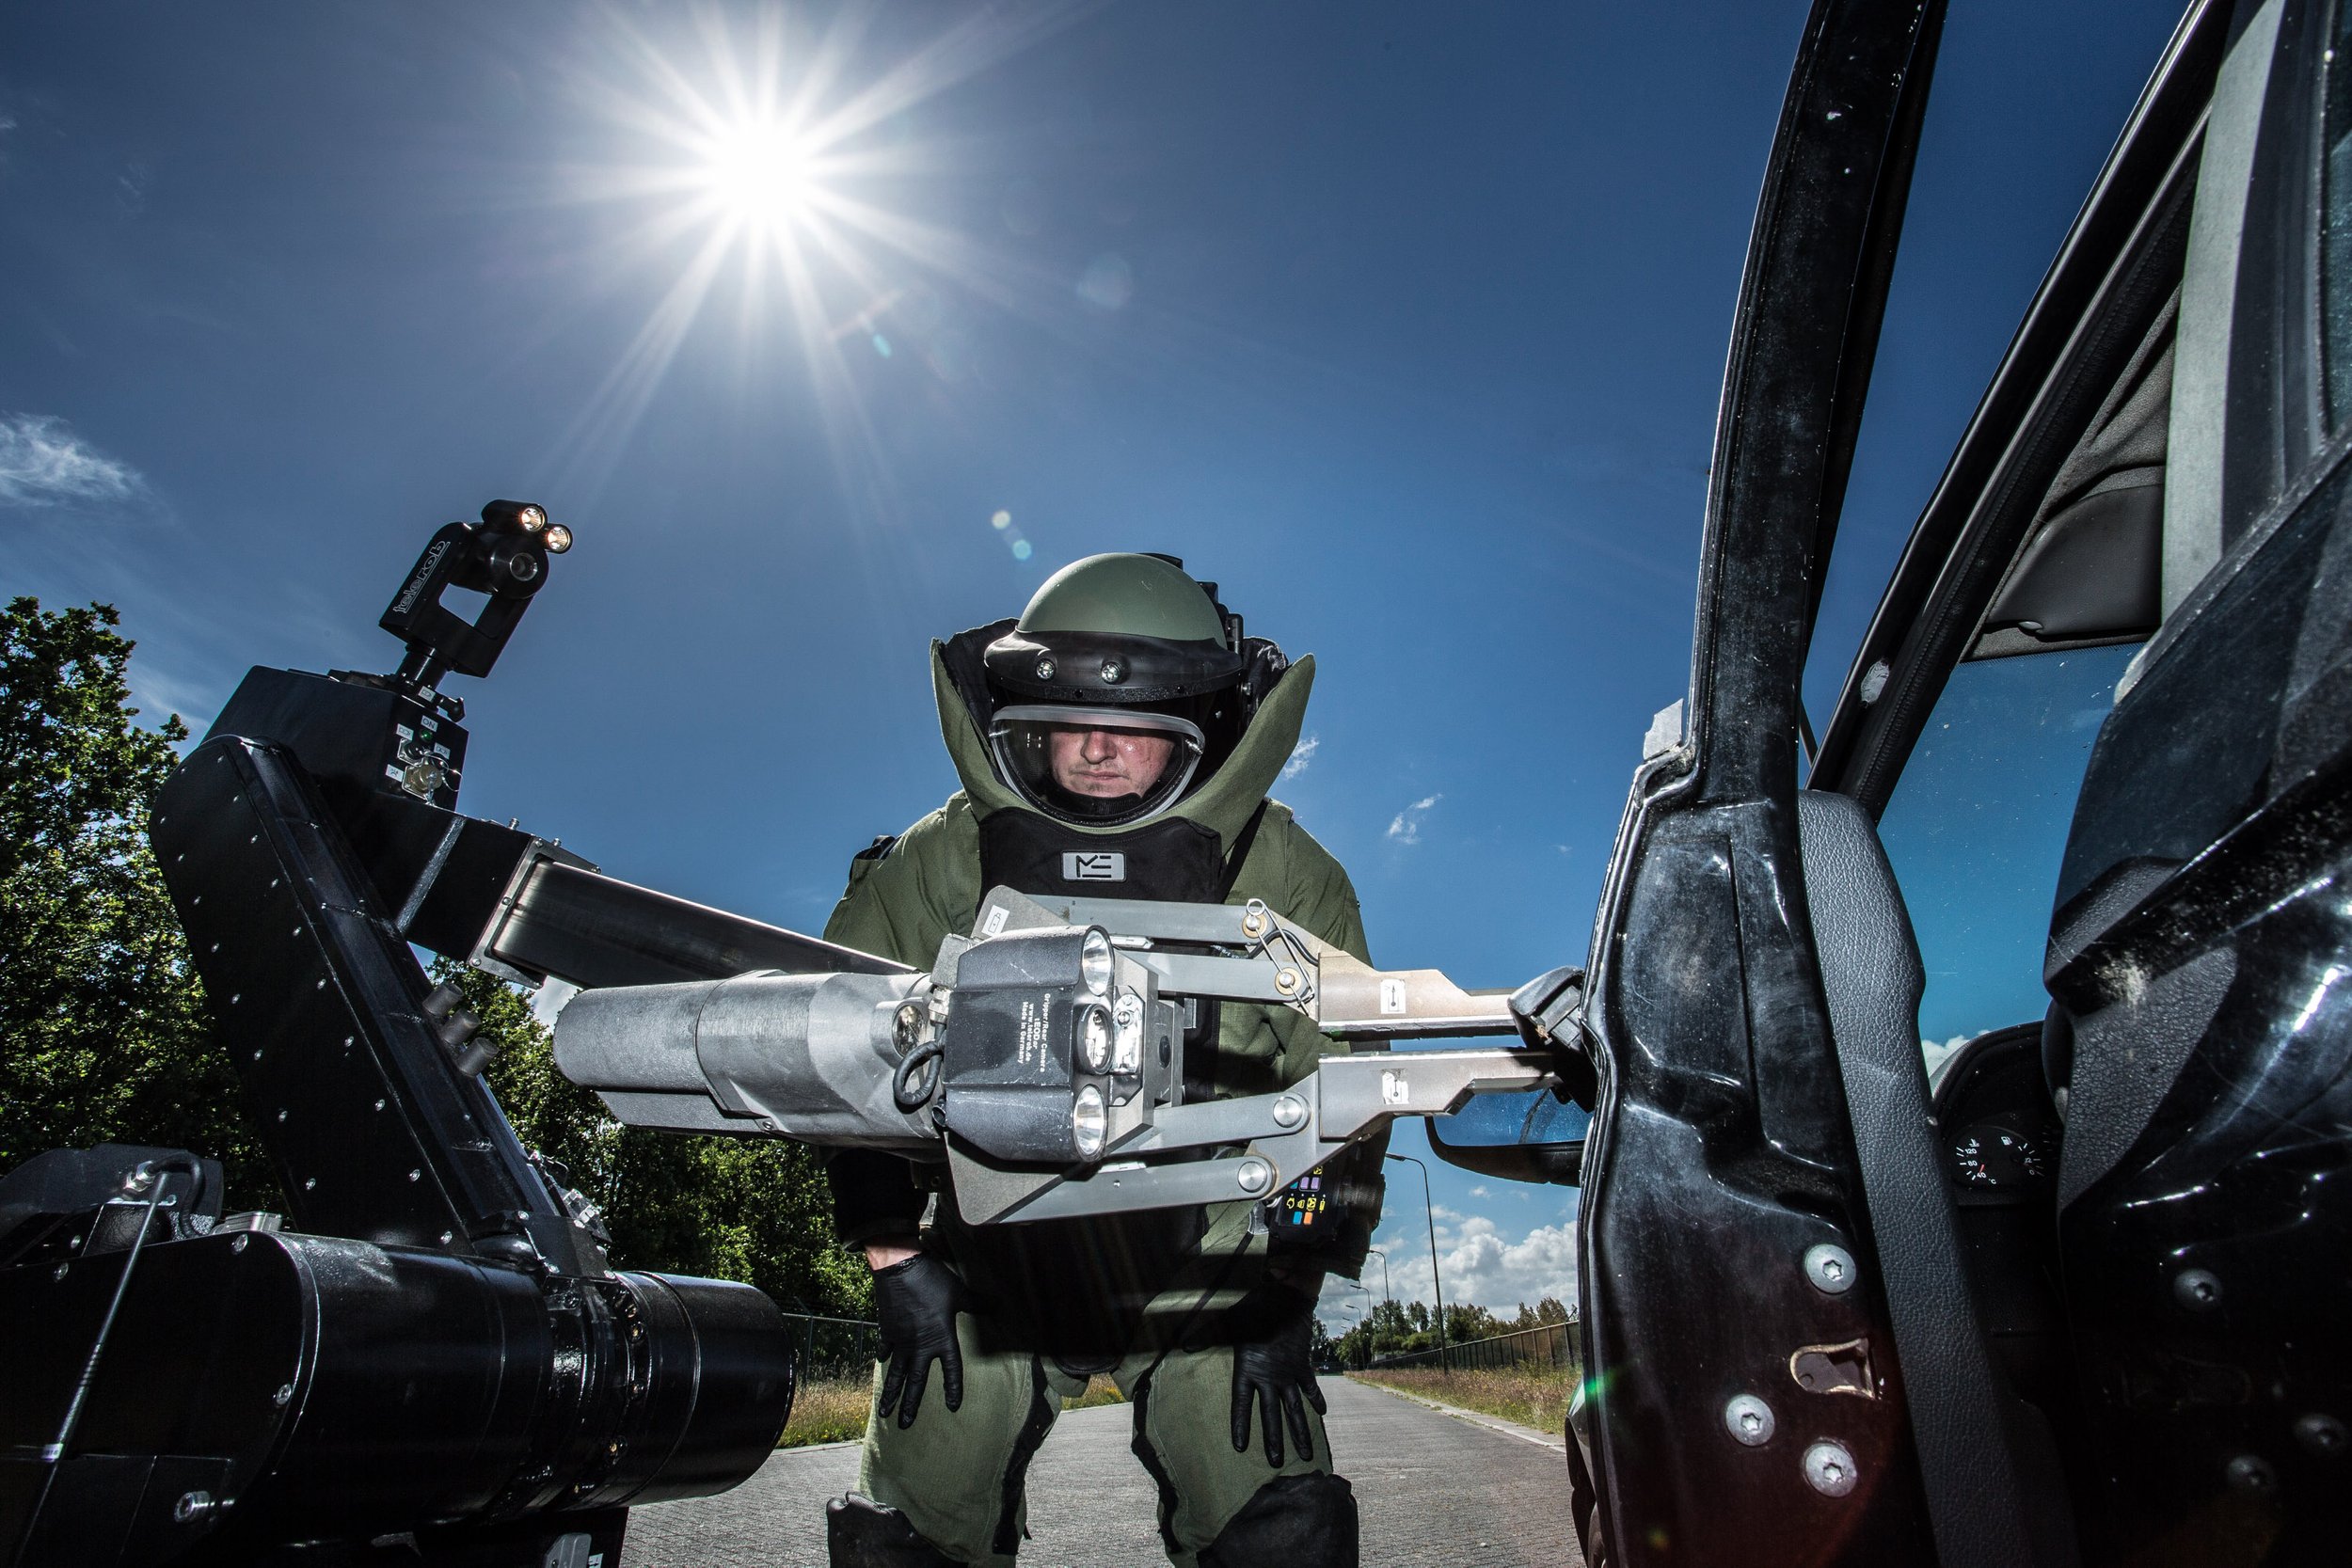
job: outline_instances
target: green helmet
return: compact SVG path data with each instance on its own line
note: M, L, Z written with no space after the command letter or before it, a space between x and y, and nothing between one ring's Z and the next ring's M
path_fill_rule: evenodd
M1175 803L1194 782L1213 775L1242 733L1260 690L1284 664L1273 644L1242 637L1241 621L1217 603L1215 587L1190 578L1173 557L1117 552L1085 558L1058 570L1039 589L1016 623L987 644L982 657L990 708L984 724L998 776L1037 809L1060 820L1100 827L1142 821Z

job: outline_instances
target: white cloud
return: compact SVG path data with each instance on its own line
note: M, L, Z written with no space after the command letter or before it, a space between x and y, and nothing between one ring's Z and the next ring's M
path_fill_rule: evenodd
M1454 1243L1440 1259L1449 1300L1474 1302L1506 1317L1519 1304L1533 1305L1546 1296L1573 1303L1577 1287L1577 1234L1574 1221L1534 1227L1516 1241L1507 1240L1492 1221L1480 1216L1463 1221Z
M1319 736L1310 736L1297 743L1279 776L1283 780L1289 780L1306 771L1319 747Z
M1577 1223L1573 1217L1512 1232L1483 1214L1463 1214L1439 1204L1437 1210L1439 1265L1448 1304L1477 1304L1507 1320L1521 1304L1532 1307L1547 1295L1574 1306L1577 1283ZM1404 1214L1394 1203L1375 1244L1389 1260L1385 1280L1379 1257L1367 1259L1362 1279L1375 1300L1386 1287L1401 1301L1428 1303L1432 1297L1429 1254L1420 1213ZM1365 1291L1335 1275L1327 1279L1319 1310L1335 1334L1359 1320L1345 1309L1351 1304L1361 1313ZM1513 1196L1525 1197L1527 1189L1515 1187ZM1541 1206L1556 1216L1557 1205Z
M146 485L136 469L85 444L65 420L55 415L0 414L0 505L37 507L125 501L142 496Z
M1387 837L1404 844L1417 844L1420 840L1420 832L1422 816L1443 799L1441 794L1433 793L1408 805L1395 816L1387 829Z

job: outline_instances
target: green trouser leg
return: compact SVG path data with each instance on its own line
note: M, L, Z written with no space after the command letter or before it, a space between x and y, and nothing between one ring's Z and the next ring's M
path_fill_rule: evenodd
M947 1556L978 1568L1005 1568L1013 1561L1025 1522L1025 1481L1029 1463L1067 1398L1082 1392L1086 1383L1033 1354L981 1351L969 1316L959 1316L957 1330L964 1365L964 1395L960 1410L947 1411L935 1369L914 1425L905 1428L870 1411L858 1483L864 1496L904 1513L914 1528ZM1218 1349L1131 1354L1112 1374L1134 1406L1133 1449L1157 1484L1162 1540L1176 1568L1194 1568L1196 1558L1261 1487L1277 1477L1329 1472L1328 1444L1321 1418L1309 1409L1315 1452L1304 1459L1286 1431L1284 1465L1269 1465L1254 1410L1247 1452L1235 1452L1231 1442L1232 1352Z
M1135 1407L1134 1450L1159 1485L1162 1541L1175 1568L1195 1568L1196 1558L1263 1485L1279 1477L1331 1473L1331 1456L1323 1419L1309 1404L1306 1411L1313 1440L1312 1458L1304 1458L1287 1427L1282 1433L1284 1463L1279 1469L1268 1463L1257 1410L1251 1411L1248 1450L1236 1453L1231 1439L1232 1352L1221 1347L1191 1352L1172 1350L1163 1356L1136 1355L1122 1363L1114 1375Z
M959 1410L947 1410L937 1367L933 1367L915 1420L907 1428L870 1406L860 1468L859 1490L873 1501L900 1511L916 1530L947 1556L964 1564L1002 1568L1012 1563L1025 1522L1025 1481L1029 1462L1059 1412L1062 1397L1082 1393L1087 1380L1072 1377L1030 1352L985 1352L978 1344L973 1318L960 1314L955 1321L963 1367L963 1397ZM885 1364L876 1364L873 1398L878 1405Z

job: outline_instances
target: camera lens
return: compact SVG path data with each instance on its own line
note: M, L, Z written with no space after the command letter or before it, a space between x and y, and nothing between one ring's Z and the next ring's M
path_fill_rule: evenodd
M1085 1068L1090 1072L1104 1073L1111 1069L1114 1042L1114 1033L1111 1016L1107 1010L1098 1005L1089 1005L1081 1011L1078 1028L1079 1057Z
M1076 1096L1072 1114L1073 1143L1079 1158L1089 1161L1099 1157L1104 1150L1107 1128L1106 1111L1104 1098L1098 1086L1088 1085Z
M1081 958L1082 977L1089 990L1098 997L1107 994L1113 971L1113 953L1108 935L1098 927L1088 929L1082 942Z

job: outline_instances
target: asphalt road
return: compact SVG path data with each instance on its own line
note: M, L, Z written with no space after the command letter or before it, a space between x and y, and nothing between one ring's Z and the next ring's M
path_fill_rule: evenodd
M1362 1514L1361 1560L1366 1568L1431 1564L1455 1568L1581 1568L1568 1517L1566 1467L1560 1449L1498 1425L1481 1425L1343 1378L1327 1377L1328 1428L1340 1472L1351 1478ZM822 1505L855 1483L859 1447L848 1444L778 1452L749 1482L719 1497L633 1510L624 1557L625 1568L794 1568L825 1563ZM1128 1449L1130 1411L1121 1404L1063 1414L1033 1464L1029 1484L1030 1539L1020 1553L1024 1568L1092 1568L1092 1564L1162 1564L1153 1485Z

